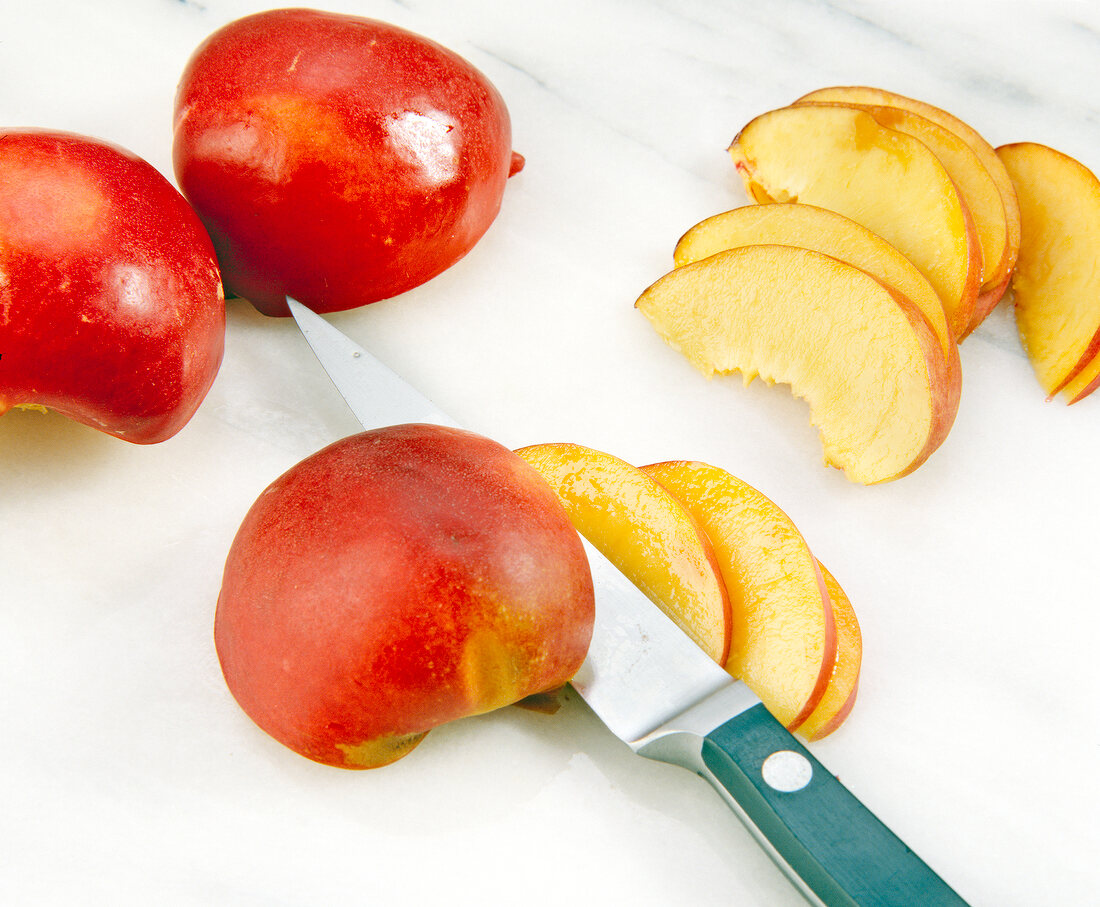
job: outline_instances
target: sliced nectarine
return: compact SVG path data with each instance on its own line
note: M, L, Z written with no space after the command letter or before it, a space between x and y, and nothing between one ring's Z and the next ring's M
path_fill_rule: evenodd
M853 103L846 105L865 110L881 125L910 135L924 143L940 161L955 184L973 220L982 252L982 286L996 286L1003 278L1008 255L1007 238L1007 222L1003 201L995 183L975 151L959 136L945 127L912 111L897 107ZM806 103L839 103L822 101Z
M992 310L1005 292L1018 256L1021 232L1020 211L1015 189L1007 171L990 144L971 126L950 113L925 102L892 92L865 86L836 86L817 90L802 97L796 103L808 101L837 101L894 107L912 111L958 135L976 154L998 189L1004 210L1006 223L1006 244L1005 253L994 276L985 280L980 290L976 306L967 332L972 331Z
M1081 374L1100 351L1100 268L1096 265L1100 252L1100 180L1079 161L1044 145L1024 141L996 149L1015 185L1020 203L1023 229L1020 254L1012 284L1019 333L1040 384L1049 396L1055 395ZM1071 399L1077 399L1087 383L1074 383Z
M747 382L760 375L770 382L784 382L809 403L811 420L820 430L827 462L843 469L850 480L870 484L897 478L915 469L941 444L953 421L959 402L959 386L948 377L940 343L917 306L861 269L816 251L781 245L758 245L726 250L670 272L644 292L636 304L662 337L707 375L740 371Z
M801 725L821 701L833 672L836 645L832 606L822 575L806 543L791 520L762 493L722 469L699 462L679 461L644 466L642 470L666 487L698 521L712 541L733 608L733 636L726 670L748 684L780 722L791 728Z
M559 497L574 526L720 665L725 663L730 649L730 601L709 538L688 511L667 490L636 467L606 453L571 443L551 443L525 447L516 453L539 471Z
M857 698L862 656L862 637L857 617L848 597L833 575L819 561L819 564L833 608L836 639L836 654L833 672L821 701L805 721L794 729L809 740L818 740L834 732L846 719L854 707Z
M730 248L761 244L782 244L815 250L859 267L908 298L919 308L938 338L952 380L961 381L958 345L947 321L941 300L929 282L903 254L877 234L839 213L809 204L745 205L708 218L691 228L679 241L674 252L674 261L678 267Z
M956 338L968 329L981 282L981 250L975 226L961 195L942 164L923 142L899 131L881 126L868 112L852 107L807 104L773 110L749 122L728 149L750 195L759 203L794 201L814 204L845 214L883 237L909 258L937 289Z
M1100 385L1100 352L1075 376L1066 383L1061 392L1064 396L1068 404L1076 403L1091 395Z

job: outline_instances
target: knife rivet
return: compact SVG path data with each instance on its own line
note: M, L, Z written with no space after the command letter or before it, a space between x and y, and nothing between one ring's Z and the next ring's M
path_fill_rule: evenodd
M761 770L764 781L773 789L780 792L794 792L802 789L808 785L812 779L813 769L808 759L799 753L788 750L782 750L773 753L765 759Z

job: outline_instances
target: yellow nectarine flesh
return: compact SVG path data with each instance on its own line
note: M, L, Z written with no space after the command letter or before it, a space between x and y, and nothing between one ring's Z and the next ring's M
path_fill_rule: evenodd
M1000 195L1006 222L1006 248L997 273L983 283L967 334L975 328L997 304L1006 289L1018 257L1021 233L1020 211L1015 189L1006 169L993 148L973 127L957 117L931 104L886 90L864 86L835 86L817 90L802 97L796 103L811 101L835 101L893 107L911 111L949 130L961 138L974 152L991 177Z
M1093 393L1100 384L1100 353L1098 353L1076 376L1068 381L1061 391L1068 404L1077 403Z
M997 149L1016 187L1022 214L1022 240L1019 259L1012 283L1018 331L1041 387L1050 397L1058 393L1087 368L1100 351L1100 209L1100 181L1089 169L1069 156L1043 145L1024 141ZM1069 399L1076 399L1088 382L1074 384Z
M800 533L789 518L762 493L723 470L700 462L678 461L643 466L643 471L666 487L698 521L712 541L732 604L733 636L726 670L746 682L781 723L796 728L813 712L829 684L836 652L832 606L817 563Z
M730 603L711 542L688 511L667 490L636 467L609 454L576 444L553 443L530 446L516 452L539 471L557 494L576 529L673 620L717 663L724 664L730 650Z
M975 151L959 136L945 127L910 110L896 107L854 104L847 105L867 111L882 126L908 134L925 144L941 163L955 184L974 222L982 253L982 286L994 286L1004 277L1003 267L1007 259L1007 221L1001 196L992 178ZM821 101L809 103L838 103Z
M861 269L816 251L781 245L757 245L726 250L670 272L645 291L635 304L667 342L707 376L740 371L747 383L759 375L769 382L783 382L809 404L811 421L819 428L827 463L839 467L854 481L869 485L897 478L917 468L942 442L952 423L959 403L959 387L947 374L941 345L917 306Z
M675 265L679 267L723 250L747 245L782 244L818 251L860 268L909 299L919 308L940 342L949 373L954 381L961 381L959 353L955 337L947 321L942 302L930 283L905 256L879 236L851 219L834 211L807 204L744 205L708 218L691 228L679 241L674 252Z
M909 135L880 125L870 114L858 108L810 104L777 109L753 119L736 137L728 150L752 198L761 203L793 201L813 204L843 213L886 239L914 263L936 288L956 337L964 334L969 325L981 282L981 251L974 223L950 175L926 145Z

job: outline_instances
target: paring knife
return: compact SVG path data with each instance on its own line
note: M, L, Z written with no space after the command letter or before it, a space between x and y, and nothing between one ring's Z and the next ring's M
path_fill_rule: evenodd
M596 619L588 656L571 684L609 729L641 756L686 767L709 781L811 904L837 907L844 905L965 905L962 899L811 755L768 711L748 688L717 665L594 547L585 542L596 594ZM458 427L456 422L379 361L303 304L288 298L291 313L320 362L364 429L413 421Z

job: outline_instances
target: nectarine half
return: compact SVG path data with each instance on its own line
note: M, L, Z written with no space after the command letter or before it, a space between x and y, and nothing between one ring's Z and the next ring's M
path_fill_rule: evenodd
M378 767L407 754L433 726L493 709L565 684L585 658L594 620L593 583L582 543L553 491L532 467L498 443L466 431L427 425L403 425L365 432L340 440L292 467L261 494L245 517L228 554L215 619L215 644L226 682L235 699L259 727L291 749L318 762L348 768Z

